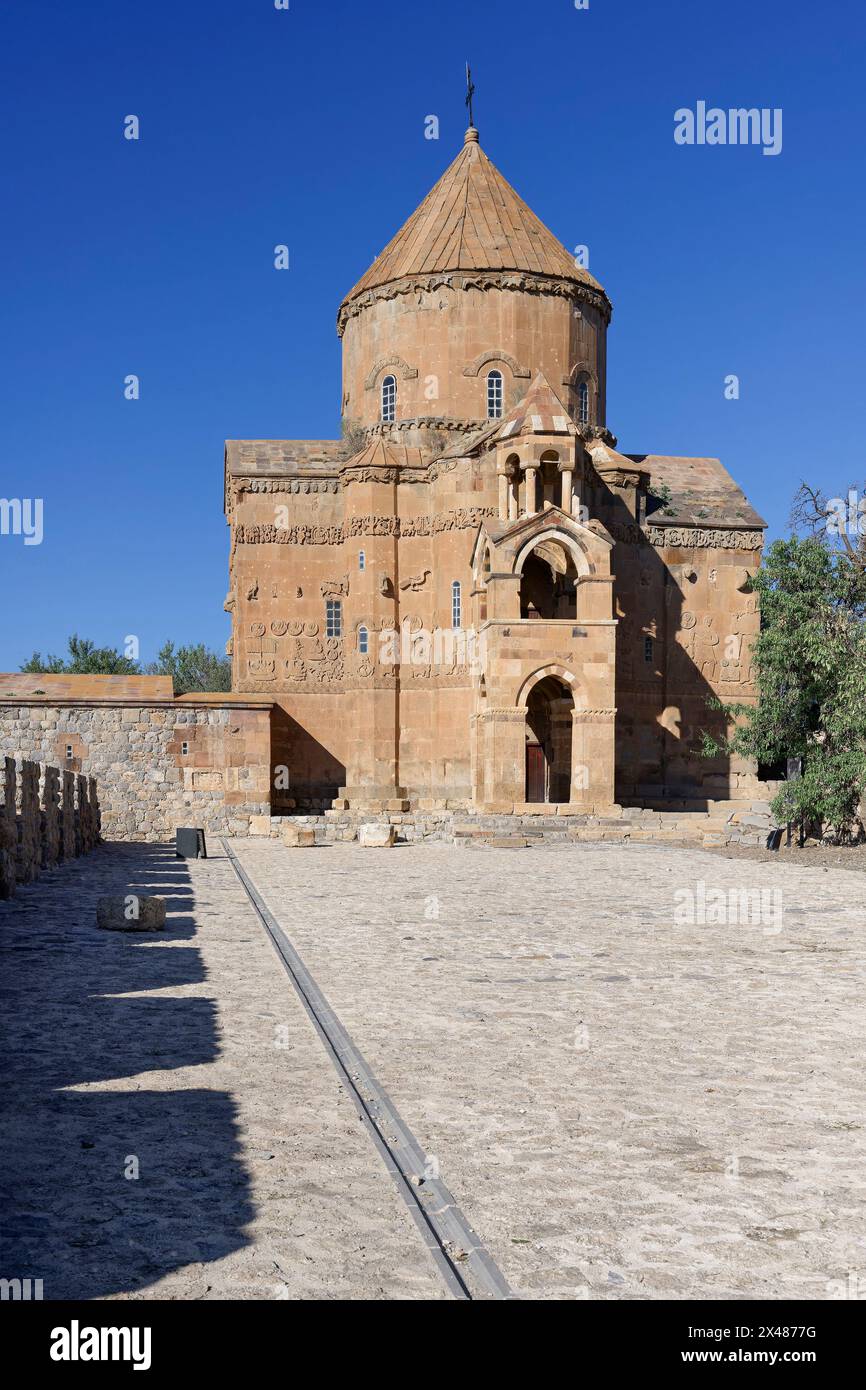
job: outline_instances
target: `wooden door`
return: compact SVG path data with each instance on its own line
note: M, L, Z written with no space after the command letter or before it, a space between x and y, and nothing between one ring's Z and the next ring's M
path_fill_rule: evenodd
M545 764L544 751L541 745L529 743L526 747L526 801L541 803L545 802Z

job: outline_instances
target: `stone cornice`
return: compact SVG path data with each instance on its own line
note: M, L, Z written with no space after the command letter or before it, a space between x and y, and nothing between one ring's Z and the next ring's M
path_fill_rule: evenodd
M487 290L492 289L553 295L583 302L597 311L607 325L610 320L612 307L605 293L577 280L516 270L512 271L441 272L407 277L378 286L342 303L338 314L337 325L338 335L342 338L348 319L356 316L375 302L442 288Z
M475 433L491 423L488 419L468 419L440 416L418 416L402 418L388 424L380 421L368 426L361 427L367 439L379 437L386 439L401 432L425 429L436 431Z

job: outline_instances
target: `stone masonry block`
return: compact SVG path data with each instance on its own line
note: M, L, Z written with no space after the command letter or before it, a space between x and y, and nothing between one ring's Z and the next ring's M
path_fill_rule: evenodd
M394 826L385 824L369 823L360 826L358 834L359 843L365 847L391 847L395 844L396 836L396 830Z
M102 929L129 932L164 931L166 924L166 904L164 899L158 897L129 894L124 896L102 896L97 901L97 926Z
M313 847L316 843L315 830L303 828L293 825L288 825L283 828L282 837L283 843L289 847L297 848L306 847Z

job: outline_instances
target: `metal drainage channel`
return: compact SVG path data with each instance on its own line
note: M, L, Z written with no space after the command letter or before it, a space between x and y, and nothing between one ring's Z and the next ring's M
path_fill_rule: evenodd
M464 1300L511 1299L515 1297L501 1271L481 1244L475 1232L442 1180L423 1177L428 1158L323 994L284 931L274 917L224 838L222 847L294 985L302 1003L339 1074L360 1105L360 1116L420 1231L426 1245L453 1297Z

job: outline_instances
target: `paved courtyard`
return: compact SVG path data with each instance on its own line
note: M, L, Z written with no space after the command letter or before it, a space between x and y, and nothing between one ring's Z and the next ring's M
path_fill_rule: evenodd
M232 841L232 849L515 1292L524 1298L827 1298L853 1274L866 1286L866 1176L863 1133L865 886L855 874L725 859L700 851L641 845L543 845L521 850L423 845L376 851L349 844L293 851L274 841ZM48 874L0 909L5 1063L12 1085L0 1156L4 1224L1 1274L44 1279L45 1297L281 1298L448 1298L448 1292L230 864L216 841L206 862L179 861L163 847L113 846ZM130 888L169 896L169 931L148 940L95 930L95 897ZM735 896L720 907L718 890L764 888L755 915Z

